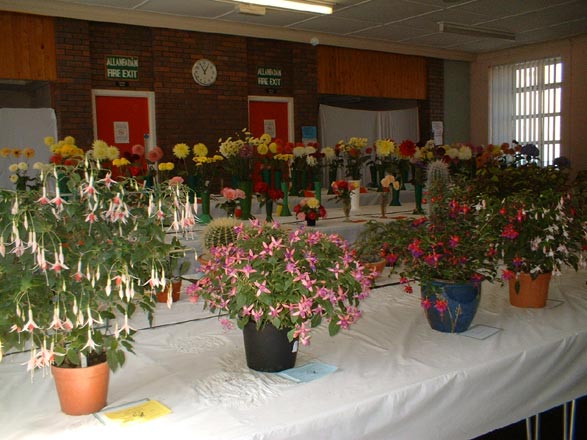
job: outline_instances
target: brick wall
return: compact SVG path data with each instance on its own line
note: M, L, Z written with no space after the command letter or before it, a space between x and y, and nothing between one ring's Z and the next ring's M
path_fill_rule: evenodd
M423 143L432 138L431 121L443 121L444 117L444 66L443 59L427 58L427 100L423 101L419 101L419 113L420 135L420 139Z
M90 40L89 23L84 21L56 18L55 23L56 54L57 64L57 81L53 84L52 97L57 117L58 132L60 137L70 135L75 137L79 146L89 145L93 138L91 91L92 87L91 74Z

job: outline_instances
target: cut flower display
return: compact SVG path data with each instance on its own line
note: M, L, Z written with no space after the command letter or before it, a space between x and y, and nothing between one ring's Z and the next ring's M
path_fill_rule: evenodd
M298 204L294 206L293 210L299 220L307 220L314 221L320 218L326 218L326 209L321 205L319 200L313 197L301 199Z
M262 328L269 323L280 329L288 329L290 341L297 337L302 344L310 343L310 330L326 319L331 336L356 322L361 315L358 307L361 300L368 296L372 282L369 272L353 255L347 242L337 235L328 235L321 232L302 229L287 231L275 223L261 223L256 220L236 227L238 236L235 242L211 249L211 259L203 268L205 275L188 291L190 295L203 298L206 306L213 312L227 312L229 317L236 320L239 328L243 328L249 321L256 323L257 328Z

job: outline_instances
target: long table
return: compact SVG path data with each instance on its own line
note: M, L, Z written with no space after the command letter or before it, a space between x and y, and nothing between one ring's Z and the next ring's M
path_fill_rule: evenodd
M506 287L484 283L482 299L471 336L439 333L429 328L416 294L408 295L392 279L380 278L376 289L363 304L363 316L351 329L329 338L326 325L313 330L311 345L300 348L297 366L317 361L336 367L336 371L310 382L296 383L275 374L253 372L246 367L240 330L223 330L216 317L184 298L170 307L159 304L152 330L137 316L136 355L128 355L127 365L112 375L108 403L113 406L145 398L156 399L172 409L173 413L141 425L105 426L92 416L69 417L61 413L52 378L37 373L33 383L22 365L28 354L10 355L0 365L0 430L2 439L59 439L150 438L174 436L185 439L288 439L400 439L470 439L587 394L587 271L569 272L552 279L549 304L544 310L519 309L509 305ZM497 332L483 340L472 337L482 328L496 328Z

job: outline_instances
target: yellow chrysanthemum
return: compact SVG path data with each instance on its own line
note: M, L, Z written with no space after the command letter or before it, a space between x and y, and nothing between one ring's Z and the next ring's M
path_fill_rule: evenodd
M278 150L278 146L277 143L273 142L272 141L269 145L269 151L270 149L271 153L276 154Z
M183 143L177 143L173 148L173 152L174 156L180 159L184 159L188 156L190 152L190 148L187 144Z
M118 158L113 160L112 164L118 167L122 167L130 165L130 161L123 157L122 158Z
M16 148L12 150L12 156L15 158L19 158L23 152L19 149Z
M11 155L12 149L7 147L5 147L0 150L0 157L6 158Z
M224 160L224 157L220 155L214 155L213 158L215 162L218 161L220 161Z
M265 133L264 134L263 133L259 139L260 142L265 144L269 144L270 143L272 138L271 137L269 134Z
M106 153L107 159L113 161L119 158L120 157L120 153L119 149L115 146L109 146L107 149Z
M70 145L75 145L75 138L71 136L66 136L63 140L64 143Z
M258 154L263 156L267 154L269 151L269 149L266 143L262 143L257 146L257 152Z
M207 155L208 153L208 149L205 144L201 143L198 143L193 146L193 151L195 156L202 157Z
M316 209L319 208L320 204L320 202L315 198L308 198L306 203L308 207L312 209Z
M158 168L161 171L170 171L174 169L174 164L171 162L161 162L163 163L159 163Z
M31 158L35 156L35 150L32 148L28 147L23 150L23 154L25 157L30 159Z
M44 144L49 147L55 144L55 140L52 136L48 136L44 138Z

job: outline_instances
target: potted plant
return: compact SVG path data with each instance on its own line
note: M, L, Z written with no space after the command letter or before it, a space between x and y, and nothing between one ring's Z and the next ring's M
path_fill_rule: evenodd
M301 199L298 204L294 206L293 210L298 220L305 220L308 226L315 226L318 218L326 218L326 209L323 207L318 199L313 197Z
M188 292L196 298L201 297L205 300L205 307L236 320L238 327L243 329L247 362L250 368L262 371L277 371L292 367L295 363L298 342L304 346L310 343L311 329L326 320L331 336L347 328L360 317L359 304L369 293L373 281L368 272L352 252L347 242L337 235L328 235L316 230L307 229L285 230L276 223L263 223L253 219L249 224L237 226L238 235L235 242L211 249L211 259L204 267L204 275ZM270 344L261 348L255 345L254 341L265 336L271 340ZM222 321L226 326L232 323L223 317Z
M106 387L109 368L114 371L125 363L125 351L132 351L134 330L128 324L137 307L143 309L152 320L154 290L163 287L165 282L164 271L171 245L166 239L166 230L170 228L179 232L193 223L193 213L183 186L164 183L144 191L132 177L114 180L89 151L44 170L40 177L41 188L31 191L0 190L0 348L3 354L17 350L31 350L27 369L51 368L55 377L64 370L79 371L98 368L106 374ZM70 409L70 402L60 397L63 411L72 414L90 413L100 409L107 403L105 390L98 402L79 409ZM84 392L78 391L73 400L80 403L84 397ZM67 188L67 196L60 190L64 183Z
M569 169L558 165L542 167L537 164L537 149L531 144L520 148L511 154L491 161L478 171L478 178L474 183L473 192L482 192L489 208L486 212L490 217L498 256L505 267L501 276L509 285L510 303L520 307L545 307L551 275L559 273L565 265L577 269L585 233L584 201L585 193L581 191L581 179L570 182ZM556 162L562 163L559 157Z
M401 282L408 293L413 293L412 281L418 282L421 288L421 304L433 329L445 332L461 332L467 330L475 315L480 298L482 281L494 279L496 272L495 250L490 228L483 222L483 203L473 205L463 201L456 187L451 187L447 197L443 203L439 203L431 216L412 219L403 219L387 223L370 222L356 245L364 247L375 246L377 239L380 243L378 247L391 267L391 273L399 273Z

